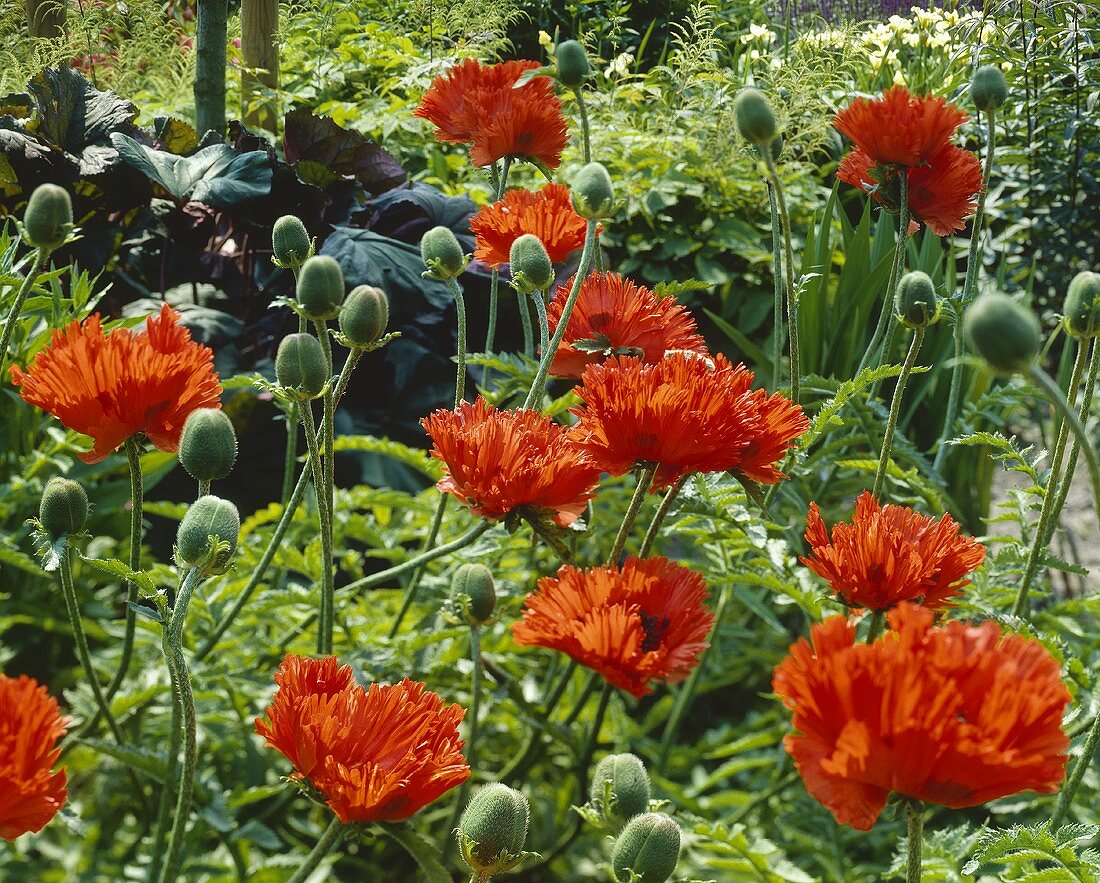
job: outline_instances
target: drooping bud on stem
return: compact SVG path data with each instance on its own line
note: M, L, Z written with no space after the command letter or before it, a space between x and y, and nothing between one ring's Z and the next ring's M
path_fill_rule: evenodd
M676 822L667 815L660 813L646 813L634 817L623 830L615 844L612 855L612 866L616 879L624 883L664 883L670 878L678 863L681 844L681 831Z
M963 320L963 330L970 347L987 362L996 373L1004 375L1027 371L1039 352L1041 341L1041 329L1038 321L1032 312L1005 294L987 293L978 298L967 311Z
M185 470L199 482L209 482L227 477L233 468L237 454L237 440L234 428L229 418L221 409L201 408L194 411L188 416L181 434L178 457Z
M81 485L74 481L60 477L55 477L46 482L40 502L39 520L48 535L55 542L64 535L77 533L83 528L87 518L89 505L87 494Z

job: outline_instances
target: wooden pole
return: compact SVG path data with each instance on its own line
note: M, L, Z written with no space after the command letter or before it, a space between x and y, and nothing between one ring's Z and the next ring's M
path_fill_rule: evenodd
M225 104L228 0L197 0L196 65L194 87L196 130L201 138L210 129L223 133L226 127Z
M276 90L279 82L279 63L276 36L278 26L279 0L242 0L241 9L242 36L241 49L246 70L242 71L241 88L241 116L246 125L277 131L278 107L274 96L263 94L265 90Z

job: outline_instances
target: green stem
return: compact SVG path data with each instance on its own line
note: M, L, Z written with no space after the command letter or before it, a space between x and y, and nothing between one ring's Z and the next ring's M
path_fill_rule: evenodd
M454 296L457 318L457 371L455 391L455 409L464 399L466 372L466 315L464 299L462 290L455 279L449 278L448 284Z
M933 470L940 473L949 448L948 443L953 432L958 409L958 402L961 391L961 381L962 377L961 362L963 355L962 317L961 312L957 312L954 320L953 335L954 353L949 391L944 423L937 445L937 449L933 464Z
M333 597L334 577L334 414L335 388L330 385L323 397L323 405L321 433L323 452L321 485L315 485L319 497L323 495L327 517L322 523L322 577L320 607L320 621L317 646L319 655L328 655L332 653L334 622L334 601ZM315 328L328 368L329 377L333 372L333 358L331 341L325 321L315 321Z
M526 298L521 294L517 296L517 304L520 317L523 334L523 346L524 356L533 357L534 353L533 332L529 308Z
M1096 716L1089 731L1080 756L1077 760L1059 796L1050 824L1052 830L1057 830L1064 822L1076 792L1086 772L1091 765L1098 745L1100 741L1100 715Z
M906 883L921 883L922 875L923 829L924 821L923 805L918 801L910 799L906 804L908 842Z
M530 297L534 305L538 320L539 330L539 336L540 354L545 353L549 345L549 340L548 319L545 301L542 292L536 291L531 293ZM523 297L526 295L519 295Z
M657 465L643 467L639 470L635 489L622 522L620 526L608 559L608 566L614 566L618 564L635 519L644 501L645 496L652 485L657 467Z
M595 671L589 671L588 675L580 694L574 703L573 707L563 720L563 724L570 725L575 721L587 704L589 698L594 689L596 684L600 677Z
M1012 610L1012 616L1026 616L1029 589L1038 571L1041 555L1046 548L1053 530L1052 519L1059 487L1059 482L1069 434L1069 428L1065 421L1061 421L1053 448L1053 454L1044 491L1043 500L1024 571ZM1075 399L1088 362L1088 346L1079 341L1068 387L1069 404Z
M309 402L304 402L301 412L306 439L311 472L316 495L320 531L323 547L331 533L331 516L324 488L324 470L320 455L319 437ZM329 648L331 647L332 623L332 612L334 608L334 595L333 572L330 555L323 555L321 579L321 595L318 615L321 621L318 633L318 653L329 654L332 649L323 649L326 644L325 636L327 631Z
M283 479L280 500L285 508L293 492L298 452L298 431L299 427L298 406L296 402L288 403L286 412L287 440L284 460Z
M485 352L488 357L493 355L496 328L498 319L499 297L499 267L494 267L491 272L490 287L490 298L485 345ZM495 162L492 167L492 171L495 187L495 201L500 201L503 197L512 160L512 156L505 156L503 162L502 171L498 178ZM491 368L486 366L483 374L482 385L488 390L491 373Z
M666 492L656 511L644 538L643 542L638 554L638 558L644 558L649 555L663 522L671 508L673 503L690 476L686 474L676 481Z
M1080 452L1080 444L1075 435L1071 444L1066 466L1059 483L1050 526L1051 535L1058 522L1069 492ZM1093 340L1091 355L1080 406L1080 421L1084 425L1089 417L1095 390L1098 373L1100 373L1100 337Z
M542 522L538 515L523 507L520 511L521 517L531 526L533 533L539 537L558 557L562 562L567 563L573 560L573 551L566 545L564 541Z
M708 638L707 644L690 676L678 693L672 712L666 724L661 741L659 754L662 765L666 762L685 715L693 702L709 657L712 651L732 596L732 592L729 585L722 585L713 623Z
M925 335L924 327L916 329L893 394L887 425L885 431L872 493L874 499L879 500L882 492L901 405L907 383Z
M574 92L576 96L582 131L582 138L583 160L585 164L591 163L591 149L590 128L586 105L583 96L583 84L575 88Z
M587 224L586 237L573 285L565 302L554 334L546 350L542 355L535 379L524 403L523 408L532 408L541 400L547 380L550 365L557 350L563 339L583 282L591 267L595 245L595 235L598 224L596 220L589 219Z
M782 373L782 357L784 338L783 312L785 291L782 268L781 239L779 213L774 190L769 179L767 186L772 234L773 274L774 299L773 314L773 389L778 389L781 383Z
M312 875L321 862L343 839L348 830L335 815L313 849L287 883L305 883Z
M800 402L800 377L797 291L794 284L793 265L793 251L790 222L782 184L769 148L761 151L779 210L780 222L784 245L784 263L787 300L787 317L790 359L791 387L791 398L796 404Z
M877 609L872 611L869 626L866 643L872 644L883 634L886 624L886 613L884 609Z
M613 690L612 684L605 681L601 693L599 703L584 749L577 766L577 778L582 798L586 791L587 779L587 772L593 758L599 739L599 734Z
M900 199L898 236L889 279L882 308L876 328L868 347L857 366L856 375L865 369L870 363L882 342L890 321L894 315L895 290L905 264L905 250L907 245L910 216L908 197L908 169L900 166L899 177Z
M415 599L419 585L424 572L424 567L418 567L411 577L405 592L401 607L391 626L388 637L391 641L395 637L407 613ZM448 494L441 494L439 503L433 518L429 531L422 548L422 553L432 548L438 536L449 496Z
M125 447L129 467L131 490L131 514L129 568L135 572L140 571L141 561L141 548L143 513L143 488L140 458L141 452L140 444L134 436L126 440ZM134 608L139 598L139 587L135 581L129 581L127 586L125 628L122 650L117 672L107 690L108 702L112 699L121 685L127 673L132 656L136 625L136 613Z
M51 250L47 248L38 248L30 268L22 282L10 309L0 337L0 378L6 377L6 363L8 350L15 326L27 297L42 268L48 260Z

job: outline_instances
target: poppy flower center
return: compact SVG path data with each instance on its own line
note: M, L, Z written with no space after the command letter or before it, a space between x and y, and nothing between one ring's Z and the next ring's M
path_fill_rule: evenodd
M642 652L652 652L659 648L671 623L669 617L658 617L639 610L639 617L646 636L641 646Z

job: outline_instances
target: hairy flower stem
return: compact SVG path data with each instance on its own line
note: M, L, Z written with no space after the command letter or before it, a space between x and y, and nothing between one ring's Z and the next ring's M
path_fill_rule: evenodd
M884 609L876 609L871 612L866 642L868 644L872 644L883 634L886 624L886 613Z
M663 732L659 749L660 765L665 764L684 718L691 706L697 693L700 681L709 656L712 651L722 622L728 609L732 594L730 586L726 583L721 589L713 623L707 639L707 643L694 669L688 679L679 691L671 714L668 719Z
M498 319L499 297L499 267L494 267L491 272L490 285L490 297L485 345L485 353L488 357L493 355L496 329ZM491 167L491 171L495 194L494 202L501 200L505 191L512 160L512 156L506 156L503 161L502 170L498 176L495 162ZM491 368L486 366L483 374L482 385L488 390L491 375Z
M608 559L608 566L616 566L624 550L626 542L636 517L644 501L645 495L652 485L657 466L643 466L637 473L637 484L618 532Z
M448 281L448 285L453 294L457 317L457 369L454 404L455 409L464 400L466 373L466 352L467 336L465 304L462 289L452 277Z
M915 800L908 800L906 807L908 844L907 855L906 883L921 883L922 877L922 863L924 812L922 803Z
M51 250L47 248L37 248L31 266L22 282L10 309L0 337L0 378L7 378L6 365L8 350L15 326L27 297L35 281L49 257Z
M302 415L308 450L309 463L316 495L320 532L323 545L331 530L330 522L331 516L326 495L324 491L324 471L321 459L319 437L309 402L303 402ZM321 581L321 597L318 614L321 624L318 633L318 653L330 653L331 649L323 649L326 632L330 647L333 626L334 596L333 571L331 564L331 557L323 555Z
M650 554L661 526L677 496L690 476L686 474L676 481L665 493L648 528L638 555L639 558L645 558Z
M549 527L542 522L538 516L523 510L522 518L531 526L533 533L547 545L563 563L571 562L574 556L572 551L561 538L554 533Z
M582 132L582 140L583 160L586 165L591 162L591 146L590 127L586 104L583 95L583 83L573 89L576 97Z
M596 220L590 219L587 223L585 242L571 289L566 299L554 334L546 350L542 355L535 379L524 403L523 408L533 408L540 401L545 389L551 362L566 332L573 309L578 298L581 287L591 268L595 246L595 238L598 225Z
M1028 609L1028 593L1039 568L1040 557L1046 548L1053 530L1053 517L1059 484L1070 429L1065 421L1061 421L1057 433L1038 520L1035 527L1027 561L1012 610L1012 616L1026 616ZM1081 341L1078 346L1068 387L1068 403L1072 405L1080 385L1088 359L1088 347Z
M890 457L901 405L907 383L925 335L925 328L919 328L915 331L892 397L891 405L879 458L878 466L872 491L872 495L876 500L880 500Z
M908 170L902 166L899 178L900 191L899 224L898 237L884 300L876 328L869 344L861 359L853 376L857 375L869 365L882 343L890 321L894 316L894 306L895 290L905 265L905 252L907 245L910 216L908 197Z
M525 356L533 358L534 354L534 346L533 329L531 321L529 306L525 296L521 294L517 296L517 304L521 321L521 325L523 334L523 351Z
M323 472L323 483L318 492L324 495L328 518L323 526L322 541L322 565L328 577L323 576L322 585L320 626L318 634L318 653L325 655L332 654L334 622L334 602L333 597L334 575L334 443L335 388L330 385L323 398L323 421L321 431L324 453L322 462ZM331 341L325 321L316 321L315 326L317 335L321 343L331 376L334 370Z
M539 327L539 339L540 353L544 354L549 346L549 340L548 319L546 307L546 302L542 292L534 291L530 296L535 308Z
M1080 443L1075 435L1071 443L1066 465L1058 487L1047 539L1048 543L1059 518L1068 495L1080 453ZM1091 350L1091 355L1080 406L1080 422L1085 425L1089 417L1094 396L1098 374L1100 370L1100 339L1094 339Z
M785 283L787 299L787 318L789 345L791 385L791 398L796 404L800 403L800 373L797 293L794 282L793 252L790 222L782 184L769 148L761 151L768 177L774 190L779 216L784 246L784 259Z
M1054 812L1051 817L1050 826L1052 830L1057 830L1064 822L1076 791L1091 764L1100 740L1100 715L1096 716L1090 729L1081 753L1067 779L1065 785L1059 795Z
M953 331L954 347L954 356L944 423L937 445L937 450L932 467L938 472L941 468L948 449L947 443L953 432L958 410L961 389L963 344L961 322L963 311L972 301L976 292L980 266L979 255L987 192L990 180L995 146L995 110L988 110L987 114L987 141L982 183L973 223L962 295L956 314Z
M313 849L287 883L305 883L313 874L322 861L343 839L347 830L338 817L333 816L332 820Z
M126 441L125 446L129 468L131 489L131 515L129 564L130 570L136 572L140 570L141 562L141 548L143 513L143 486L140 460L141 446L135 436ZM125 622L125 628L122 650L116 673L107 690L107 701L113 698L126 676L132 656L136 627L136 613L134 608L139 598L139 588L136 581L130 580L127 587Z
M772 234L773 275L774 293L773 320L774 325L773 340L773 367L772 382L773 390L777 390L781 384L782 372L782 357L784 342L783 314L785 291L782 268L781 239L779 213L774 189L769 179L767 186Z

